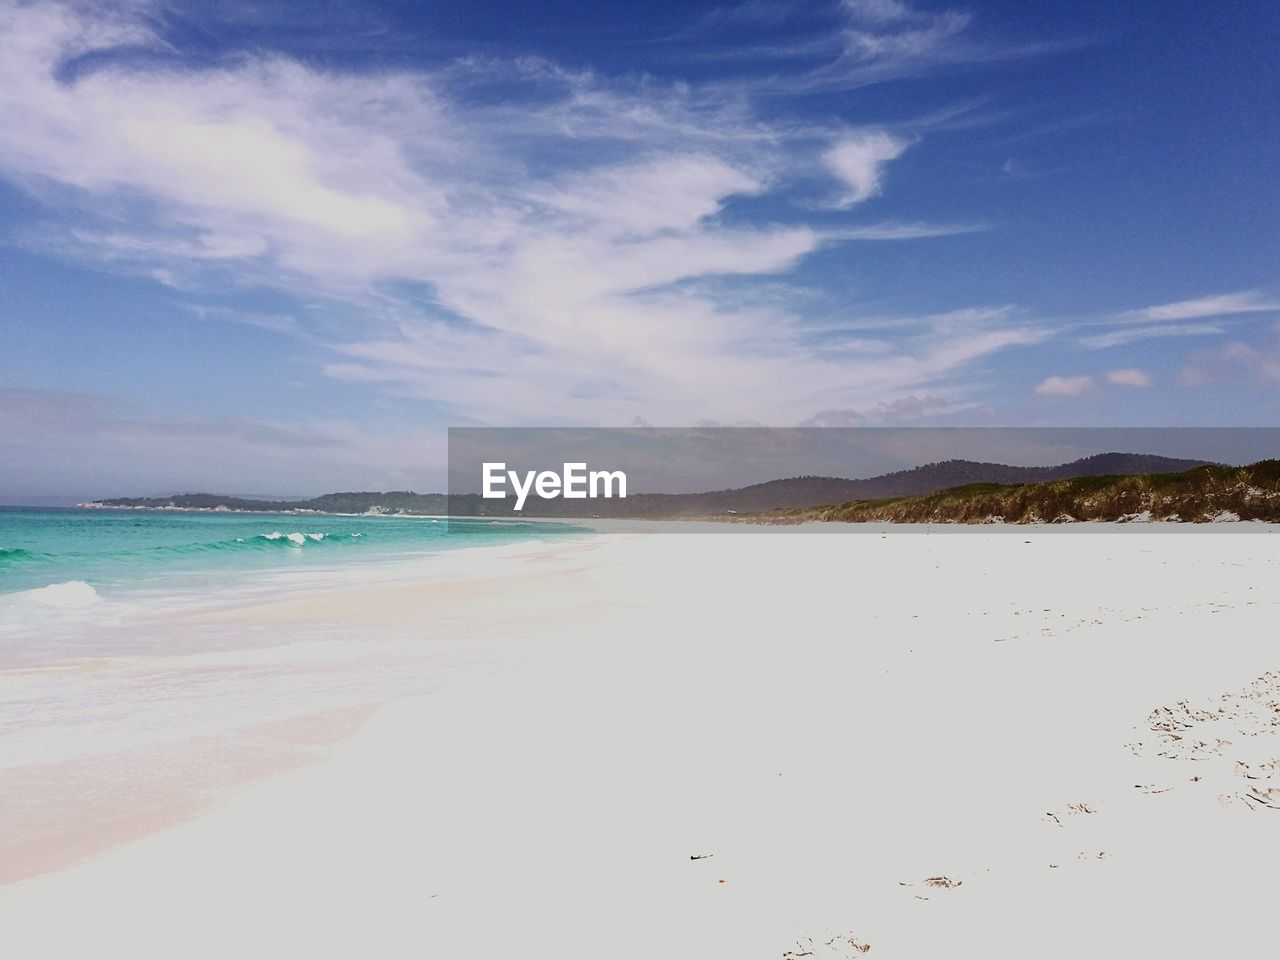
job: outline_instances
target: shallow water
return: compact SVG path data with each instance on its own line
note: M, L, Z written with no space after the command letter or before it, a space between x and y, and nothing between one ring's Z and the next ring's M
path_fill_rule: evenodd
M379 702L435 690L459 667L486 654L428 604L410 614L328 618L308 614L309 604L338 588L384 589L405 582L448 599L451 557L463 560L458 548L484 545L520 551L522 544L583 536L588 532L562 524L435 520L431 518L70 510L1 510L0 515L0 861L0 884L58 866L187 816L223 796L229 788L313 758ZM252 611L279 599L303 604L298 616L261 618Z
M503 543L551 536L571 530L565 525L392 516L344 516L313 514L256 514L221 512L0 508L0 594L83 580L98 591L164 582L172 586L175 576L233 574L262 571L334 568L357 561L394 559L482 542Z

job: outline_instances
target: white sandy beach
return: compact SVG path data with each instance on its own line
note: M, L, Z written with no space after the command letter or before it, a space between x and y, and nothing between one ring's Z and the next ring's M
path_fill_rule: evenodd
M1275 642L1280 564L1277 535L1122 531L1108 535L1032 529L958 534L606 534L580 542L461 552L437 563L434 582L351 587L217 614L226 623L430 623L444 650L485 652L442 671L437 690L387 703L325 759L254 783L198 817L0 890L0 951L15 958L91 956L106 949L136 957L797 958L872 957L1221 957L1275 950L1280 856L1280 653Z

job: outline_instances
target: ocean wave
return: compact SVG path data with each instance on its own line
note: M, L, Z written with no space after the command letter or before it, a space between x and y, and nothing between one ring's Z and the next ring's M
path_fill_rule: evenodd
M259 534L200 543L157 546L138 551L137 555L148 555L156 557L178 558L211 554L268 552L281 549L292 550L307 548L348 546L359 542L360 533L305 531L281 531L277 530Z
M295 549L306 547L345 545L362 535L357 533L341 533L298 531L287 532L278 530L254 535L198 543L158 546L145 549L137 553L163 554L170 556L192 555L208 553L261 551L279 549Z
M293 532L285 533L278 531L268 533L248 538L237 538L235 544L252 544L262 541L272 544L280 544L297 547L304 546L309 543L340 542L345 539L361 537L361 533L339 534L333 534L322 532Z
M136 555L149 555L155 557L178 558L211 554L268 552L280 549L290 550L341 547L359 543L362 533L308 531L285 531L275 530L259 534L199 543L157 546L138 551Z
M11 548L9 549L0 549L0 567L44 559L45 555L24 549L18 548Z
M283 533L275 531L252 539L264 539L268 541L283 541L298 546L303 546L309 540L313 542L320 542L327 536L323 533L307 533L297 532ZM243 538L237 542L244 542Z
M76 550L59 553L37 552L19 548L0 549L0 570L38 564L81 563L101 563L105 561L144 561L149 558L159 561L169 562L204 556L242 553L247 554L285 550L329 548L359 544L364 534L357 532L288 531L276 530L255 535L190 543L164 544L89 553Z

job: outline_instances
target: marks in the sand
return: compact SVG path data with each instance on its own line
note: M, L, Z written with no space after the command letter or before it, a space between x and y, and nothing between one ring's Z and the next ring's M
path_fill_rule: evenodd
M1093 818L1099 814L1101 806L1081 801L1068 802L1062 809L1044 813L1041 819L1065 831L1072 826L1072 821L1081 821ZM1094 861L1108 859L1109 853L1096 849L1090 850L1081 850L1075 854L1076 861ZM1092 831L1087 829L1084 836L1077 836L1073 833L1064 834L1064 836L1073 836L1077 842L1088 837ZM1060 863L1048 863L1049 869L1059 869Z
M1069 802L1062 811L1047 811L1041 818L1060 827L1065 827L1064 819L1073 816L1091 816L1098 813L1098 809L1090 804L1082 802Z
M1280 760L1272 759L1266 762L1251 764L1241 761L1235 762L1234 771L1237 775L1250 780L1270 780L1280 773Z
M691 854L689 858L690 861L696 861L707 860L714 857L714 853L704 853L700 854ZM726 884L726 879L717 879L717 885L722 885Z
M953 889L962 885L964 881L954 880L944 875L940 875L927 878L921 882L926 886L937 889Z
M1197 702L1184 698L1169 706L1156 707L1147 717L1141 738L1128 746L1135 756L1196 763L1200 771L1186 782L1210 781L1219 792L1220 805L1254 810L1269 809L1280 810L1280 671L1268 671L1241 690L1222 694L1214 700ZM1165 793L1176 788L1176 783L1159 782L1151 784L1135 784L1136 789L1149 794Z
M1014 631L1007 635L994 638L997 642L1024 639L1034 636L1042 638L1052 638L1112 623L1122 623L1143 619L1155 611L1149 608L1141 608L1142 612L1135 614L1132 610L1104 607L1092 611L1092 615L1068 617L1068 612L1051 608L1021 608L1012 603L1006 615L1020 618L1007 624ZM991 616L992 611L981 611L978 616Z
M801 958L838 958L846 960L868 953L871 949L870 944L859 939L855 934L845 933L823 938L803 937L797 941L793 949L785 951L782 956L784 960L801 960Z
M926 878L919 882L919 886L925 887L934 890L953 890L963 885L963 881L954 879L944 875L934 875ZM906 881L899 881L899 887L914 888L917 884ZM929 896L916 893L914 899L925 901L929 900Z
M1241 792L1223 794L1219 796L1219 802L1225 807L1239 806L1251 809L1265 809L1280 810L1280 787L1272 787L1251 785Z
M1017 601L1011 601L1004 615L1020 619L1006 621L1009 634L992 638L997 642L1027 639L1033 637L1052 638L1095 628L1145 621L1150 622L1173 615L1181 616L1222 613L1242 605L1234 598L1230 601L1205 600L1196 602L1180 602L1170 605L1146 606L1098 606L1084 616L1068 616L1066 612L1045 608L1019 607ZM1002 616L1000 611L967 612L966 616ZM1244 601L1243 606L1258 606L1258 600Z

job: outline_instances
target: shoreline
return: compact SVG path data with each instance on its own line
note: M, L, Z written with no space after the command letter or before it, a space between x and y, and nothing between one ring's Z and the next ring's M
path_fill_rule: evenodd
M1042 530L1078 529L1091 530L1110 527L1196 529L1207 527L1258 528L1280 529L1280 522L1254 518L1243 519L1238 516L1146 517L1135 514L1109 519L1005 520L1001 516L972 521L943 520L939 521L889 520L848 521L805 518L772 518L766 515L730 512L714 515L634 517L512 515L457 515L383 511L360 513L331 512L302 508L275 510L252 510L236 508L118 505L79 503L55 509L101 511L109 510L168 513L225 514L256 516L297 516L406 519L559 524L594 528L609 525L640 524L695 524L722 527L766 528L827 527L844 530L889 528L907 531L917 528L926 528L933 532L943 528L978 529L986 530L1006 528ZM816 506L808 509L828 509L832 506Z
M103 724L91 715L76 728L31 726L28 743L0 740L0 889L86 860L208 814L242 790L287 771L318 762L386 704L446 683L455 662L495 657L508 641L498 633L470 646L448 635L434 619L457 619L474 601L489 602L505 592L520 595L517 568L532 552L545 561L571 542L473 545L396 564L341 582L336 574L287 586L273 595L239 599L232 593L155 614L142 608L97 627L106 648L102 652L0 667L0 688L15 709L41 696L70 710L76 701L94 701L99 686L139 700L132 708L144 718L104 740ZM219 709L213 700L171 728L155 713L156 703L145 691L155 685L206 688L212 683L232 692L241 685L265 698L281 686L311 685L318 699L264 706L242 716L201 718L199 711ZM265 646L191 643L212 630L219 636L272 629ZM331 671L353 669L370 673L355 695L329 690ZM370 657L383 657L389 669L421 675L399 687L371 671ZM106 638L138 632L155 635L164 643L120 649ZM397 649L395 639L379 636L380 623L392 630L411 630L422 649ZM361 642L343 639L362 628L369 637ZM413 604L379 600L412 594Z

